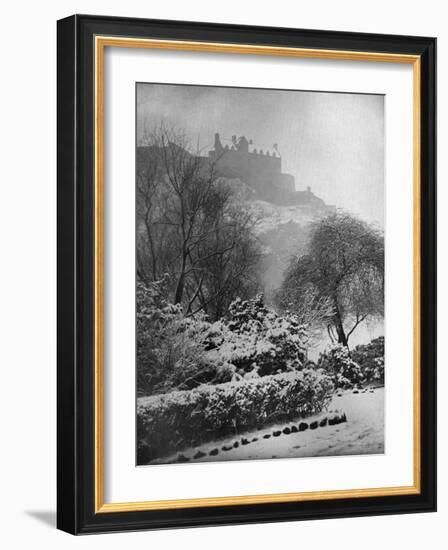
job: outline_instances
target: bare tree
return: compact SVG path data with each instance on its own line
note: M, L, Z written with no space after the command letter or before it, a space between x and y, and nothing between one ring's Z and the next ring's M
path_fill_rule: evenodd
M244 215L232 199L232 189L219 176L216 170L216 164L200 154L198 149L192 150L185 135L174 130L161 127L146 137L137 154L137 276L144 281L153 281L168 273L171 277L172 301L183 304L186 313L193 313L202 309L215 315L222 314L221 303L228 302L230 287L236 290L254 274L252 268L256 258L254 253L248 254L240 264L240 268L245 267L239 275L235 269L242 250L250 240L255 250L250 233L251 221L249 214Z
M333 310L330 299L326 296L321 296L315 287L312 283L297 284L296 273L296 269L298 265L297 261L292 261L290 267L286 272L285 278L281 287L276 293L274 297L274 301L281 310L294 312L301 324L306 325L311 329L315 328L320 330L322 324L327 322L332 316Z
M384 313L384 240L381 233L366 223L347 214L334 214L318 222L314 225L306 254L298 258L294 258L289 267L279 295L280 302L284 307L289 303L292 309L301 309L307 302L316 315L316 320L326 324L330 339L346 346L351 335L361 323L370 317L381 317Z
M261 254L259 241L253 236L252 229L255 223L251 214L230 202L227 209L223 214L226 220L225 224L217 224L207 243L203 243L207 250L226 250L225 254L204 254L205 260L200 262L201 270L200 275L202 279L205 292L200 292L197 297L197 307L206 312L211 319L218 319L226 313L230 304L236 297L245 298L255 295L260 289L259 271ZM197 279L200 274L195 274ZM231 248L228 246L233 243Z

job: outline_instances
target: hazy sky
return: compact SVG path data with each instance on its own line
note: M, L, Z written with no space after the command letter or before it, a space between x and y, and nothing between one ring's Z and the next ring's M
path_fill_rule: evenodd
M213 144L215 132L219 132L221 137L230 139L234 134L252 139L256 148L271 148L276 142L282 157L282 171L294 175L297 190L305 189L309 184L315 194L331 204L347 209L369 221L378 223L382 228L384 223L384 96L372 95L252 89L153 84L137 84L137 115L139 138L145 125L149 128L163 121L184 131L204 148L204 154Z

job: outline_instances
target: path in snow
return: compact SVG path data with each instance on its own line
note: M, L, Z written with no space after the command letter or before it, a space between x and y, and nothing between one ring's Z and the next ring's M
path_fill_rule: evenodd
M315 430L310 430L263 439L263 435L284 427L293 423L271 426L263 430L249 432L203 445L199 448L208 455L191 461L195 462L226 461L230 460L283 458L364 454L377 454L384 453L384 388L376 388L373 393L354 393L350 391L343 392L339 398L336 394L329 406L329 410L339 410L347 414L347 422L331 426L320 427ZM252 438L259 437L258 441L226 451L221 450L224 445L231 445L236 439L241 441L242 437ZM198 448L191 448L183 451L184 456L193 457ZM304 419L308 423L315 419L323 418L327 413ZM172 462L176 460L177 455L156 462L161 463ZM217 447L220 453L215 456L208 456L209 451Z

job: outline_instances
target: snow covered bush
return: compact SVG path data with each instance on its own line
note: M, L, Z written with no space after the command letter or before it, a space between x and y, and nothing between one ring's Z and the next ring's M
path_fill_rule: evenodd
M354 348L351 353L352 359L359 364L366 382L380 385L384 385L384 337L381 336L364 345L359 345Z
M322 369L330 376L336 388L342 388L347 389L363 382L364 378L360 366L352 359L348 348L339 344L338 343L319 356L318 366Z
M184 316L181 307L168 303L164 297L166 279L146 285L137 282L137 359L138 391L139 395L162 393L174 389L190 389L202 383L223 382L231 379L234 374L233 367L222 362L214 363L208 360L206 353L207 340L210 324L200 315L193 318Z
M251 300L236 299L230 306L228 316L225 320L218 321L211 326L208 339L210 352L209 357L214 360L221 360L235 367L237 375L247 377L248 373L252 376L264 376L281 372L301 369L304 363L307 340L307 332L305 327L300 324L296 316L292 314L279 315L265 306L262 294Z
M305 369L301 371L290 372L215 385L202 385L191 391L175 391L165 394L139 398L137 404L137 425L140 454L139 463L170 454L185 447L199 445L208 441L280 421L286 421L314 414L322 410L328 403L332 396L334 387L330 378L321 371Z
M137 283L137 363L139 396L178 390L188 390L205 383L216 384L234 380L253 378L287 371L300 370L303 366L307 336L306 330L293 315L288 314L281 316L265 307L262 295L252 300L236 300L230 305L228 317L213 323L208 322L204 315L185 316L180 305L170 304L165 298L166 278L148 285Z

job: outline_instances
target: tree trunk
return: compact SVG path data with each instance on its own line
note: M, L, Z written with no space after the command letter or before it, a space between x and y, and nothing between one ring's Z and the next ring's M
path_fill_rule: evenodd
M177 304L181 303L183 295L184 286L184 282L185 276L184 278L184 273L181 273L177 283L175 292L174 303Z
M348 339L345 333L338 304L336 298L334 298L334 304L335 312L333 320L338 339L338 343L348 348Z
M338 338L338 343L344 346L344 347L348 347L348 340L345 333L342 323L339 316L335 319L335 326Z
M183 295L185 283L185 275L187 260L187 249L185 245L185 239L184 239L182 255L182 260L180 272L175 291L174 304L178 304L182 302Z

